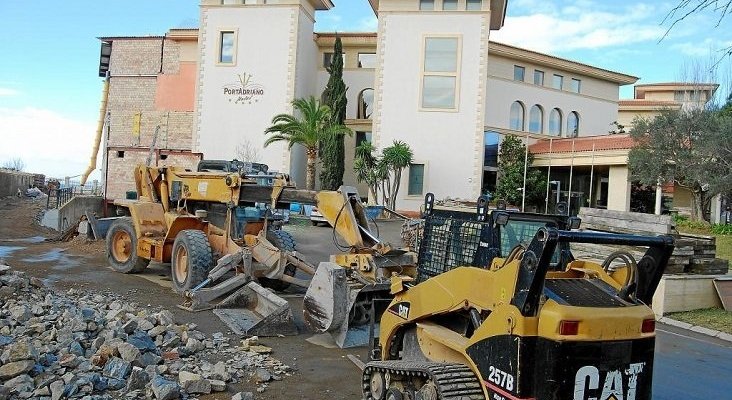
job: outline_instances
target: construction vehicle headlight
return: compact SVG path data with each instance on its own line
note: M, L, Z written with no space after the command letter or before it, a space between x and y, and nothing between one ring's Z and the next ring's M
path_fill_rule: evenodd
M510 217L509 213L505 212L496 212L494 216L494 220L496 225L504 226L507 225L508 221L509 221Z
M655 323L656 323L655 319L647 319L643 321L642 326L641 332L644 333L651 333L655 331Z
M581 223L581 219L576 217L570 217L568 223L569 221L569 229L571 230L575 230L580 228Z
M560 335L569 336L574 336L578 334L579 328L579 321L564 321L564 320L560 322L560 327L559 331Z

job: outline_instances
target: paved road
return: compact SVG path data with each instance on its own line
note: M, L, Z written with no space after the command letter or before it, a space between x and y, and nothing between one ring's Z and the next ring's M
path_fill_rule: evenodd
M654 373L653 398L660 400L693 400L732 399L732 343L694 334L677 328L658 324Z

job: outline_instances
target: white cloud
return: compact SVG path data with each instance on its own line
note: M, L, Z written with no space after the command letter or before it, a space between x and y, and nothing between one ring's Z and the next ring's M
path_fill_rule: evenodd
M20 92L14 89L10 88L0 87L0 96L14 96L20 94Z
M378 20L376 16L372 16L361 19L358 25L358 27L359 31L368 32L373 32L377 30L378 24Z
M695 57L705 57L714 58L721 57L720 51L732 47L732 41L721 41L714 38L707 38L702 41L685 42L673 44L670 49L678 51L688 56Z
M58 178L80 175L87 168L96 131L96 123L92 121L81 121L68 118L53 111L34 108L15 109L11 108L0 108L0 140L2 144L0 148L0 163L11 159L20 158L25 162L27 172L41 173Z
M580 0L558 7L551 4L540 4L535 0L521 0L511 4L516 7L518 16L507 16L504 28L491 34L493 40L545 52L555 52L604 48L644 42L658 41L664 35L665 29L660 24L658 7L641 3L625 7L620 7L610 4L586 0Z

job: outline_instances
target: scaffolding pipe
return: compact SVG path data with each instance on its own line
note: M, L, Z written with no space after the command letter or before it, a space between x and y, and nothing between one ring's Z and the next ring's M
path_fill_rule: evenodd
M589 191L589 201L588 207L592 208L593 184L594 180L594 172L595 150L595 143L593 143L592 155L591 168L590 184Z
M575 141L573 138L572 143L572 152L570 169L569 184L568 196L567 203L567 209L568 215L572 212L570 211L571 207L572 186L573 172L574 163L575 151Z
M98 123L96 135L93 148L89 166L81 176L80 185L84 186L90 174L96 169L97 159L102 137L109 93L109 76L108 74L104 81L101 106L100 107Z
M527 131L526 138L525 152L524 167L523 179L522 196L522 203L521 212L525 212L526 192L527 168L528 170L528 160L529 134Z

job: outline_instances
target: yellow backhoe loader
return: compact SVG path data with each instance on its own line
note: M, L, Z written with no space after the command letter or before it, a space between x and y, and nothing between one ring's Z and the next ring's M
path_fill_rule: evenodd
M466 224L448 216L427 217L416 279L396 275L391 280L391 294L395 296L380 321L379 341L363 373L363 397L368 400L439 399L528 400L650 400L651 392L655 331L655 317L649 305L674 247L672 237L652 237L572 231L548 224L533 230L533 239L495 257L486 256L487 264L471 266L464 259L475 259L477 255L464 252L476 240L487 243L488 238L480 233L483 222ZM603 264L573 259L570 243L594 243L644 247L648 250L639 261L623 251L611 254ZM496 212L491 219L499 221L500 228L492 230L496 246L477 246L483 248L501 249L503 241L526 237L509 222L515 216Z
M252 206L265 203L270 210L288 209L291 203L316 205L344 244L347 253L331 256L332 263L323 263L318 269L316 288L321 277L333 278L329 299L338 298L345 289L347 298L369 297L382 292L388 295L388 279L395 273L414 272L414 256L381 243L369 230L364 207L355 188L343 187L337 191L313 191L296 189L285 174L248 175L239 171L192 171L177 167L148 167L140 164L135 170L136 191L139 196L137 200L122 200L114 202L124 216L113 222L107 234L108 261L115 270L125 273L141 272L151 262L170 263L173 288L187 299L181 307L191 311L211 309L238 334L264 335L297 334L288 302L267 289L282 290L291 285L313 289L308 279L300 279L295 275L298 269L307 277L316 273L316 268L297 255L293 238ZM364 301L353 307L360 321L368 321L373 312ZM320 296L306 301L306 310L324 310L327 302ZM237 218L241 211L256 213L242 227ZM349 326L347 321L335 321L338 328ZM330 307L343 305L330 301Z

